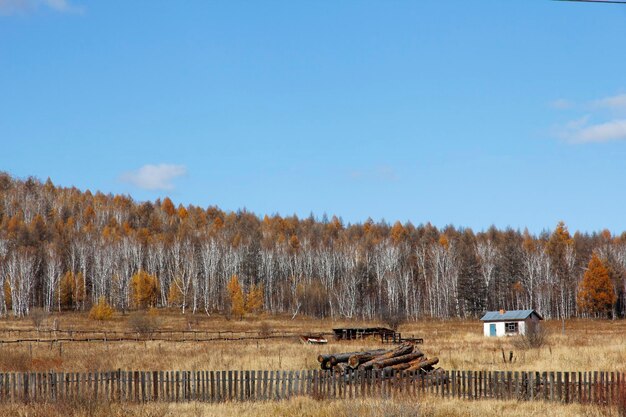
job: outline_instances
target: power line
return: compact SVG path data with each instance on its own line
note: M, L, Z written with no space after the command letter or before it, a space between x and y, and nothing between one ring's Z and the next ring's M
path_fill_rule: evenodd
M601 3L620 4L626 4L626 1L612 0L554 0L557 1L578 2L597 3Z

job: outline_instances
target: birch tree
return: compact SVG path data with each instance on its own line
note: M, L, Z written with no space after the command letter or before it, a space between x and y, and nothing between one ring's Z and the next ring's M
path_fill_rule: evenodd
M33 287L35 280L35 273L39 262L33 249L27 248L19 248L10 252L6 266L11 296L12 304L12 309L14 317L22 317L28 315L31 306Z
M44 292L43 296L44 300L44 307L45 311L50 312L56 304L58 310L60 311L60 293L59 286L61 274L61 258L55 247L49 244L46 250L46 267L44 279Z

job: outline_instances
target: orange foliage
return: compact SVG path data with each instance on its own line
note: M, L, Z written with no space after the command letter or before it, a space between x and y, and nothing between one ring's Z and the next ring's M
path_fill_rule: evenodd
M101 297L97 303L91 309L89 314L89 318L100 321L110 320L113 317L114 309L109 305L104 297Z
M61 306L66 309L77 309L84 300L85 296L85 292L84 279L82 273L75 274L69 270L61 279L59 286Z
M231 314L236 317L243 318L245 311L244 299L243 292L238 279L237 275L233 275L230 281L227 286L230 303Z
M578 307L585 313L596 316L606 315L611 311L616 299L612 282L611 281L608 270L598 256L594 253L589 263L587 271L584 274L583 279L580 285L577 297Z
M187 219L188 215L188 211L187 210L184 206L180 205L177 211L177 212L180 219L183 220Z
M399 221L396 221L394 225L391 230L391 238L394 243L394 244L398 244L406 239L407 235L407 233L405 229Z
M162 210L169 216L173 216L176 212L175 206L174 205L169 197L165 197L161 205Z
M246 296L245 308L246 312L253 313L259 313L263 308L264 292L262 283L257 285L252 284Z
M132 296L135 306L141 309L155 306L157 302L159 291L159 286L157 278L155 276L151 275L144 271L140 271L134 275L133 275L131 283L132 289Z

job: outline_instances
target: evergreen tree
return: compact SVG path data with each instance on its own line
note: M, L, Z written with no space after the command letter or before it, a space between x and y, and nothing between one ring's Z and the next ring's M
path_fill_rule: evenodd
M133 276L131 281L133 300L136 307L142 309L155 306L157 302L159 291L158 281L156 277L147 273L147 272L141 270L134 275Z
M608 270L597 255L594 253L589 263L587 271L584 274L583 279L580 285L577 298L578 305L581 311L590 315L597 316L604 316L611 312L616 299L613 287Z
M244 297L242 289L238 279L237 275L233 275L227 286L228 293L230 301L230 307L232 315L237 317L242 318L245 312Z
M246 302L245 308L246 312L255 313L262 311L263 307L264 292L262 284L257 284L259 285L252 284L246 296Z

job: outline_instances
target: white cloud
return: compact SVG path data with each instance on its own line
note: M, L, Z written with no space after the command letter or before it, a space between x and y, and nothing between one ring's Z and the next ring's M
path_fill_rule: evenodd
M50 9L57 12L66 13L79 13L83 11L83 8L72 4L67 0L0 0L0 15L7 15L28 13L33 12L42 7Z
M611 109L612 110L626 110L626 94L622 94L613 96L600 99L593 102L593 104L595 107Z
M354 170L349 173L350 178L354 180L370 180L391 182L399 180L399 177L394 168L388 165L382 165L362 170Z
M602 123L593 124L589 124L589 115L580 119L572 121L557 129L557 135L568 142L577 144L590 143L603 143L613 141L626 140L626 119L617 119Z
M599 143L626 140L626 118L624 118L622 113L626 110L626 94L620 94L618 95L606 97L585 103L583 108L587 109L591 113L580 118L556 127L554 130L556 136L572 144ZM559 99L552 103L552 108L565 109L575 106L567 100ZM592 116L597 120L600 119L600 122L590 123Z
M619 140L626 140L626 120L623 119L619 120L614 120L604 123L587 126L581 129L575 134L574 138L577 143L605 142Z
M555 100L550 103L550 107L560 110L570 109L571 108L576 104L571 101L566 99L561 98L556 100Z
M127 172L120 177L122 181L130 183L140 188L148 190L173 190L174 186L172 182L175 178L185 175L187 171L185 165L163 164L154 165L148 164L135 171Z

